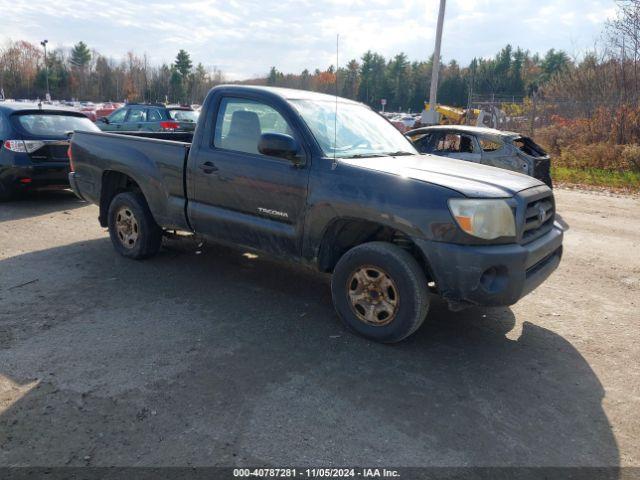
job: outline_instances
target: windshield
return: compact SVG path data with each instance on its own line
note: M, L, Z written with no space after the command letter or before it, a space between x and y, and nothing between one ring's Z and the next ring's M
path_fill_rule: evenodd
M198 119L198 112L191 110L174 109L176 110L169 110L169 114L172 119L181 122L190 122L195 123Z
M336 103L331 101L301 100L290 101L308 125L326 156L341 158L352 158L397 155L413 155L418 153L408 140L392 125L382 117L363 105L343 103L338 103L336 120Z
M40 136L65 137L68 132L72 132L76 130L87 131L101 131L87 117L64 114L46 113L30 113L28 114L20 114L16 115L20 125L28 134Z

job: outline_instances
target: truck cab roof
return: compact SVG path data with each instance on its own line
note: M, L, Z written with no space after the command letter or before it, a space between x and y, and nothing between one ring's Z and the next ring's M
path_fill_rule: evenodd
M242 85L227 84L214 87L214 91L219 90L223 90L228 93L236 92L241 93L253 92L270 95L285 100L304 100L327 101L335 102L337 97L339 103L360 104L358 102L342 97L309 91L277 87L264 86Z

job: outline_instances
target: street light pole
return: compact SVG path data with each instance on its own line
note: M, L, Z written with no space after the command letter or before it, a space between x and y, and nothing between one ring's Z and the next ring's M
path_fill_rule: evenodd
M434 48L432 71L429 101L429 110L423 110L422 115L422 124L435 124L439 123L439 114L436 110L437 102L437 93L440 62L440 56L442 35L446 2L446 0L440 0L438 19L437 23L435 49Z
M44 49L44 63L45 67L46 89L46 100L50 102L51 98L49 86L48 72L47 55L47 47L48 40L46 39L40 42Z

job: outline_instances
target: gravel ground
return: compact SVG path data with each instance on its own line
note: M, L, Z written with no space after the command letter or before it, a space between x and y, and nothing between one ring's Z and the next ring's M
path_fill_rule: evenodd
M426 324L411 338L395 346L377 345L346 332L333 312L327 276L214 246L206 246L199 255L193 241L172 242L158 257L139 263L115 255L106 232L97 224L97 209L65 193L48 193L0 205L0 465L173 465L422 466L531 465L640 466L640 341L640 199L558 189L558 209L566 226L565 256L560 268L547 282L512 308L472 309L453 314L435 300Z

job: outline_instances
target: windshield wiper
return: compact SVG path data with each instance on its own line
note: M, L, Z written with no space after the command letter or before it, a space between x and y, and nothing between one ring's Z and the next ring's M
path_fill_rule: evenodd
M385 157L390 156L386 154L374 153L369 153L367 154L354 154L352 155L339 157L339 158L348 159L371 158L376 157Z
M385 152L385 155L392 156L399 156L414 155L416 154L411 152L405 151L397 151L395 152Z

